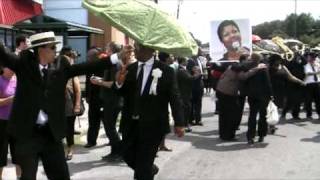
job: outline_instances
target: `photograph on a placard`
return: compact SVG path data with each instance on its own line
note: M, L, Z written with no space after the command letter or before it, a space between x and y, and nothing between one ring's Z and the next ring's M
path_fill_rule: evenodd
M210 54L213 61L238 61L241 55L250 56L252 49L252 44L251 40L252 36L252 32L250 23L249 19L228 19L224 20L210 21L211 30L210 47Z

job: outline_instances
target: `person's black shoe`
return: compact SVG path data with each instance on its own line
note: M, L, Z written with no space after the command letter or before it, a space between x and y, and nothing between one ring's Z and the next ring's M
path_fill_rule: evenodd
M254 140L253 139L249 139L248 141L248 145L251 145L249 146L254 145Z
M152 175L155 176L159 171L159 167L158 169L157 165L153 164L152 169ZM137 180L137 177L135 172L134 175L134 180Z
M73 156L73 155L74 154L70 153L66 155L66 160L68 161L72 160Z
M195 125L198 126L203 126L203 123L201 122L196 122Z
M193 121L189 123L191 124L190 125L194 126L195 125L197 124Z
M158 166L154 164L153 163L152 170L152 175L154 175L158 174L159 170Z
M306 118L309 119L313 119L313 117L308 115Z
M192 129L190 127L186 127L188 128L185 128L185 132L188 133L192 132Z
M74 131L74 135L80 135L82 133L79 131Z
M84 144L84 148L90 148L96 146L96 144L92 144L88 143L85 145Z
M102 161L103 160L110 162L121 162L122 161L122 157L118 154L114 154L116 153L112 154L108 154L102 157Z
M277 129L270 129L270 134L275 134L276 130Z
M172 149L169 148L165 146L163 146L159 148L158 151L161 151L172 152Z
M261 142L259 143L264 142L264 137L260 136L262 137L259 137L258 142Z
M293 119L297 120L301 120L302 119L298 116L294 116Z

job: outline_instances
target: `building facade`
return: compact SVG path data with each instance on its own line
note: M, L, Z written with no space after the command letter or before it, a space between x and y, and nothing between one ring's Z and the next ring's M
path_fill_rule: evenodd
M91 47L88 46L94 46L104 48L107 43L111 41L114 41L121 44L125 44L126 40L125 35L112 27L105 22L89 13L86 9L84 9L81 5L82 0L43 0L43 9L45 14L52 17L63 20L77 23L101 29L104 31L104 34L91 34L90 37L84 36L76 36L70 37L67 41L69 46L75 49L81 53L80 62L85 60L86 55L86 51ZM86 43L89 39L90 44Z

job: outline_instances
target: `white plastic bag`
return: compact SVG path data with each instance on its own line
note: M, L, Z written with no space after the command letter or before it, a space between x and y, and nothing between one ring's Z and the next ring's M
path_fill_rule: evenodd
M269 125L274 125L278 124L279 120L279 115L277 106L272 102L274 101L270 101L268 105L267 110L266 120Z

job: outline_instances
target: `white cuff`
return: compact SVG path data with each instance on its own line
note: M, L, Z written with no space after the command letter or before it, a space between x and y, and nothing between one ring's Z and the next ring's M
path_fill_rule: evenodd
M119 62L118 55L119 54L115 53L111 55L110 58L112 64L118 64Z

